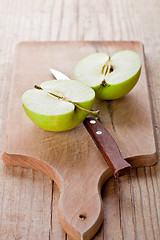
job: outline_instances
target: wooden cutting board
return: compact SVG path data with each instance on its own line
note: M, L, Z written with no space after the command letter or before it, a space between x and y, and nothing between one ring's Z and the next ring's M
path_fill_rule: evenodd
M53 78L49 71L51 67L61 71L73 79L73 70L76 63L82 58L89 54L96 52L106 52L111 55L120 50L131 49L139 53L142 59L142 72L138 83L132 92L126 96L118 100L112 101L107 101L95 100L94 109L100 109L100 116L102 123L114 138L117 143L124 158L131 163L132 166L150 166L156 163L156 152L151 113L146 77L142 43L136 42L24 42L17 46L13 68L14 72L10 85L10 94L8 112L3 140L3 159L6 164L10 165L30 167L42 171L51 177L58 185L61 193L59 203L59 216L64 230L74 239L90 239L96 232L99 228L103 220L103 208L100 194L100 190L103 184L112 174L110 170L90 136L82 124L72 130L58 133L48 132L37 127L31 122L24 112L21 103L21 97L24 92L35 85Z

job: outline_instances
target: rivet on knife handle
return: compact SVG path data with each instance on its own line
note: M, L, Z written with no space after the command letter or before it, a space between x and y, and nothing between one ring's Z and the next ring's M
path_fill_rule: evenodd
M108 165L113 172L115 177L121 176L126 174L130 171L131 165L127 162L124 160L116 143L112 136L109 133L98 120L94 117L88 117L83 122L86 128L95 142L101 153L105 159Z

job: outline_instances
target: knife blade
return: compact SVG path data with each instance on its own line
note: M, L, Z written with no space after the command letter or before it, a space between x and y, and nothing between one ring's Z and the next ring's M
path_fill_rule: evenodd
M96 117L92 116L93 117L87 117L83 122L84 125L87 130L107 163L116 178L123 175L127 174L130 170L131 166L128 162L124 160L118 147L114 139L113 138ZM59 71L52 68L50 68L50 71L57 81L58 79L69 80L70 78L63 73Z
M69 80L70 78L66 76L66 75L59 71L52 68L49 69L52 74L56 79Z

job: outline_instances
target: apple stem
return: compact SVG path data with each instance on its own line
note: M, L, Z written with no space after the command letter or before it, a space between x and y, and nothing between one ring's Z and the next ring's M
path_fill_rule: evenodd
M86 112L97 116L98 118L99 110L97 110L95 111L86 109L75 103L75 102L65 100L68 102L69 102L73 104L78 108Z
M90 114L96 115L98 118L99 110L93 111L94 110L89 110L82 107L76 103L66 99L65 97L62 97L58 95L47 91L47 93L57 98L67 102L71 103L76 107ZM36 85L33 87L39 90L45 90L43 88L37 85Z

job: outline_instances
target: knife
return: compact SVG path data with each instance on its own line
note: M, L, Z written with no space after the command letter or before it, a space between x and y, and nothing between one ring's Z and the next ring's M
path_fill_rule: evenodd
M104 127L96 117L92 116L91 117L87 117L83 122L84 125L87 130L97 146L108 165L113 173L115 178L127 174L130 170L131 166L128 162L124 160L116 143L112 136L110 134ZM70 78L63 73L59 71L52 68L50 68L50 71L57 81L58 79L69 80Z

